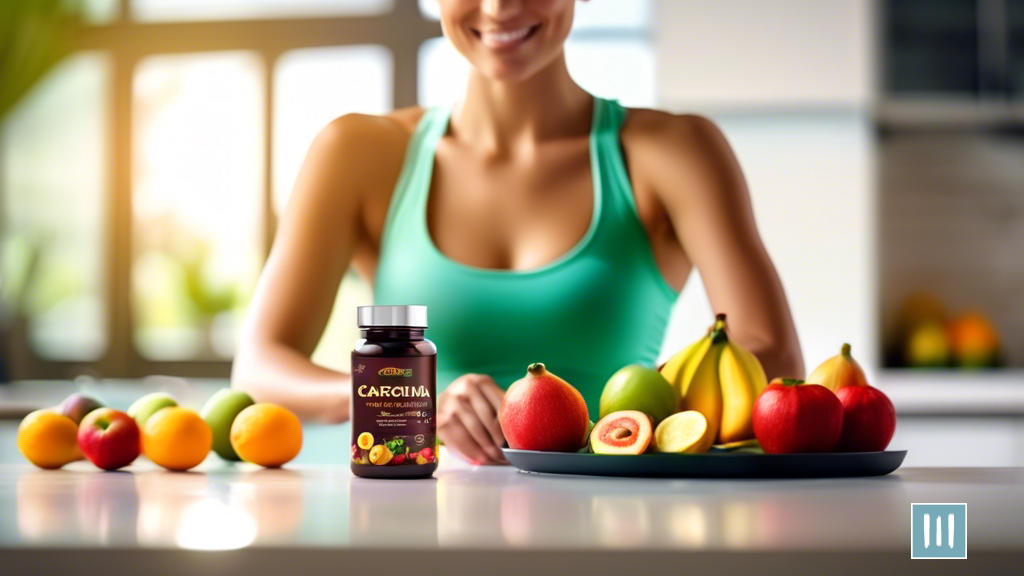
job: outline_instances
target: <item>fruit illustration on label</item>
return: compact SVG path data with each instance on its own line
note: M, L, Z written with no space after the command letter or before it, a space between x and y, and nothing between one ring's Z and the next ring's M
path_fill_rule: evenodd
M861 367L851 355L851 348L848 343L844 343L839 354L825 361L816 368L807 379L808 382L819 384L828 388L834 392L844 387L851 386L867 386L866 377Z
M390 462L391 465L398 465L403 464L406 460L406 454L398 454L393 457Z
M600 399L600 419L612 413L627 410L635 410L645 413L651 420L653 426L657 426L662 420L676 411L678 400L675 390L662 374L651 368L636 364L624 367L617 371L604 386Z
M368 450L372 448L374 440L373 436L368 432L362 432L358 437L357 444L360 449Z
M712 445L714 438L713 431L709 428L707 418L701 413L694 410L689 410L674 414L662 421L656 429L654 435L654 447L657 452L697 454L707 452Z
M674 356L661 369L661 373L675 389L680 399L679 411L696 410L703 414L711 431L713 443L722 444L753 438L752 413L754 403L767 384L765 373L755 355L728 339L725 314L719 314L708 335Z
M793 379L774 379L758 398L753 408L753 425L756 437L765 452L771 454L815 452L829 452L836 447L843 429L843 406L835 393L823 386Z
M389 448L385 445L381 444L372 447L369 454L369 460L371 464L378 465L385 465L393 458L393 454Z
M589 418L586 404L581 393L564 380L546 370L542 362L529 365L525 376L510 386L499 409L499 423L510 448L528 450L574 452L581 446L589 426Z
M652 436L652 425L650 419L645 413L634 410L626 410L611 413L600 419L594 428L590 436L590 448L596 454L628 454L633 455L642 454L650 444Z

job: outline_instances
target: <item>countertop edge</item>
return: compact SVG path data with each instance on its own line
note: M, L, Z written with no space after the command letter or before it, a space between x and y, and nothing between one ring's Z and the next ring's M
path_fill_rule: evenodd
M878 551L864 550L810 551L652 550L598 550L580 549L530 550L455 548L448 549L330 548L298 548L252 548L220 552L161 549L0 548L0 565L13 569L13 573L64 573L87 574L138 573L157 563L165 573L177 572L257 575L261 574L330 573L378 573L383 569L390 573L444 574L448 575L545 574L679 574L683 565L704 571L713 570L728 573L747 573L756 565L759 576L781 575L790 576L794 573L822 573L863 576L866 572L913 574L935 574L935 563L910 560L909 550ZM978 573L979 569L1008 573L1019 568L1024 558L1024 550L972 550L966 560L942 565L943 573Z

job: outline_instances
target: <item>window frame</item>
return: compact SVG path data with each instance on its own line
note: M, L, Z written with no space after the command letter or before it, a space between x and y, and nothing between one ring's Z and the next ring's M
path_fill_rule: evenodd
M264 259L269 253L278 222L273 203L273 89L276 63L284 53L296 49L371 44L386 47L392 54L392 107L397 108L417 105L418 51L424 41L442 35L439 22L423 17L416 2L397 1L389 12L369 15L312 16L299 18L141 22L132 19L129 0L121 0L117 18L110 23L84 26L74 31L69 39L74 51L101 51L111 58L106 134L108 165L103 250L107 264L104 300L107 318L107 346L102 356L90 362L42 358L29 343L26 323L16 315L2 345L11 379L61 379L86 374L118 378L137 378L153 374L222 378L230 376L231 360L160 361L142 356L134 346L131 301L132 231L133 76L138 63L148 56L240 50L252 52L260 58L265 71L263 75L264 167L262 197Z

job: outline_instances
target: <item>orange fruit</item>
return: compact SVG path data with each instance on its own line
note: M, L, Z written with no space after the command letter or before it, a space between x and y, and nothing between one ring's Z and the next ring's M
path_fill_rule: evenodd
M199 464L206 458L212 447L212 432L209 426L195 411L180 407L166 407L159 410L147 419L144 426L142 442L144 454L157 464L171 470L182 471L192 468Z
M303 434L300 420L294 413L283 407L270 403L257 403L242 410L236 417L231 427L230 438L231 445L242 460L266 467L278 467L292 460L301 450Z
M987 317L978 312L969 312L961 315L947 325L947 335L953 355L960 366L984 366L993 362L999 351L999 336L995 327Z
M51 410L45 409L32 412L24 418L18 428L17 443L20 451L32 464L44 469L55 469L83 457L77 442L78 425L72 420Z

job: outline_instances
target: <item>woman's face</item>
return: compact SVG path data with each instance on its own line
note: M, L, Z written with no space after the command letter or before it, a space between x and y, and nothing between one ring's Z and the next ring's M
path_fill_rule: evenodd
M446 36L463 56L481 73L494 80L511 81L523 80L546 66L559 55L572 26L575 0L438 0L442 27Z

